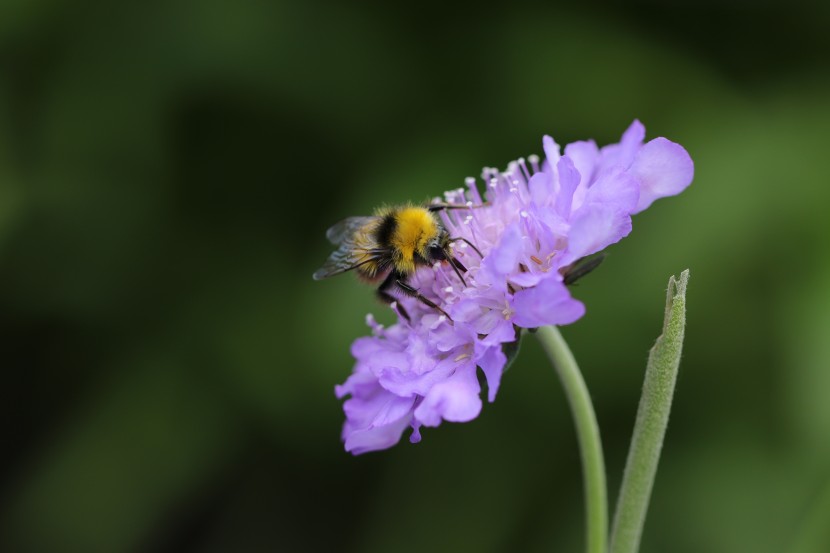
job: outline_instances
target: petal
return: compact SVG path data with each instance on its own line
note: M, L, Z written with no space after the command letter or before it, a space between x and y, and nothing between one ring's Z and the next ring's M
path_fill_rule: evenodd
M459 367L453 376L434 386L421 403L415 410L415 416L424 426L438 426L443 419L452 422L467 422L477 417L481 409L480 388L473 363L468 363L462 367Z
M400 398L384 390L376 384L370 389L364 389L361 394L346 401L343 406L346 419L343 429L343 436L346 450L356 454L367 451L388 448L398 442L403 431L413 418L415 398Z
M442 325L429 332L429 338L432 345L436 347L438 351L443 352L449 351L469 341L469 334L460 331L459 325ZM472 300L464 300L452 307L451 316L457 322L462 322L469 320L463 316L458 315L459 311L454 308L461 306L461 312L465 311L461 304L464 304L471 309L475 309L476 316L481 314L481 308ZM473 318L472 314L465 317Z
M627 167L633 159L637 151L643 143L645 136L645 128L639 120L635 119L622 135L620 143L622 157L621 158L622 164Z
M587 192L584 199L584 203L599 203L619 209L630 214L636 207L640 193L640 181L622 170L618 169L602 175Z
M655 200L663 197L675 195L683 191L692 182L694 171L694 165L687 151L682 146L661 137L650 141L639 150L630 170L641 182L641 186L639 200L634 213L640 212L650 206Z
M515 330L511 321L505 319L502 313L498 311L494 311L493 314L497 319L497 324L493 326L489 333L481 340L481 343L487 345L499 345L506 342L511 342L515 340Z
M552 175L546 172L537 172L529 180L528 186L532 201L541 206L548 204L554 197L554 191Z
M500 381L506 361L506 357L500 345L495 347L489 347L485 352L478 360L478 364L481 368L486 378L488 389L488 401L493 403L500 385Z
M483 307L477 298L473 299L465 299L451 306L449 306L452 319L457 322L469 322L481 317L484 311Z
M591 141L580 141L569 144L565 147L565 155L571 159L575 167L581 176L581 183L584 187L588 187L591 183L594 177L595 170L599 156L599 150L595 142Z
M335 385L335 395L339 400L348 395L364 395L372 392L377 386L377 377L372 373L367 370L353 372L342 385Z
M600 150L600 169L598 175L605 171L618 166L626 169L631 165L638 150L641 146L645 136L645 128L638 120L634 120L627 130L623 134L619 143L607 145Z
M480 280L500 289L506 288L504 277L515 269L519 261L523 246L521 233L517 223L513 223L504 230L498 244L487 254L482 262L482 268L478 275L485 277Z
M520 272L510 275L509 280L511 283L523 287L535 286L540 281L546 277L545 273L536 271L538 272Z
M382 371L378 377L378 382L385 390L398 396L407 397L418 395L427 395L433 387L445 380L452 375L456 364L451 357L440 362L430 358L429 360L434 365L432 369L419 374L412 372L403 372L391 369Z
M566 219L570 216L574 192L579 184L581 178L572 161L568 156L562 156L557 165L559 176L560 187L556 198L555 209L559 215Z
M386 350L384 342L381 338L374 336L365 336L356 339L351 346L351 353L354 358L359 359L370 357L379 351Z
M562 267L580 258L597 252L618 241L629 234L631 230L631 218L628 213L613 206L607 206L595 203L582 206L575 216L571 226L567 250L560 261Z
M411 423L412 428L412 432L410 436L410 443L418 443L421 441L421 437L420 430L421 424L413 418Z
M535 287L517 292L513 299L511 307L515 313L512 323L525 328L533 328L551 324L558 325L569 324L581 318L585 311L585 305L571 297L570 293L566 287L559 279L552 277L543 281Z
M556 143L552 137L548 135L544 135L543 140L543 147L547 161L551 168L555 168L560 158L560 147Z

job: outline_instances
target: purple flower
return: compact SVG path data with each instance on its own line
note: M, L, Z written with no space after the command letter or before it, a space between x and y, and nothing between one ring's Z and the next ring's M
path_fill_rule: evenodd
M398 300L410 316L385 329L368 317L372 335L355 340L351 351L357 362L351 376L335 390L338 398L350 396L344 403L346 418L342 436L347 450L355 454L387 448L398 442L406 427L412 427L410 442L420 442L420 426L437 427L442 421L467 422L478 416L482 406L477 369L482 369L491 403L495 398L507 360L504 348L517 340L522 329L574 323L586 312L583 304L572 297L564 282L563 271L574 262L616 243L631 231L631 215L646 209L658 198L678 194L692 182L693 162L683 147L660 137L643 144L646 129L636 120L617 143L600 148L591 140L567 144L563 153L550 136L543 137L544 161L535 156L511 162L505 171L485 167L482 176L487 191L483 199L473 178L467 179L467 188L444 193L447 203L471 205L471 210L443 210L442 219L451 237L468 239L481 252L482 258L465 241L454 241L454 255L467 267L466 285L443 263L417 272L410 282L449 314L453 321L411 297Z

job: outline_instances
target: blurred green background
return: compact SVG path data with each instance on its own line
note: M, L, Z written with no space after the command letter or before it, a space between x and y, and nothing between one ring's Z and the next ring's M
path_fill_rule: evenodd
M616 497L648 349L660 330L667 278L690 267L687 340L671 422L643 541L643 552L830 552L830 181L827 168L830 125L830 10L827 3L611 2L536 5L520 0L500 9L469 9L436 3L400 3L152 1L135 5L100 1L5 0L0 7L0 318L3 374L2 427L6 453L0 457L0 552L579 551L584 543L580 468L572 422L558 381L532 338L504 379L498 398L472 423L425 430L423 443L353 458L338 441L343 412L332 391L351 372L350 341L366 332L365 313L390 320L369 289L348 277L315 283L309 277L329 253L323 231L343 216L368 213L377 204L432 197L490 166L541 150L541 134L552 133L560 144L587 137L614 142L635 116L645 122L649 137L664 135L686 146L696 163L696 181L682 196L661 201L635 219L634 231L574 293L589 306L586 317L565 331L594 397L606 451L611 501Z

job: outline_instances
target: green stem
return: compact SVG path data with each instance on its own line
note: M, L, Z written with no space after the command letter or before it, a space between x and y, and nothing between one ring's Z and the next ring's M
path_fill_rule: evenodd
M586 516L586 552L591 553L605 553L607 548L608 524L608 511L604 461L598 426L588 390L574 357L565 341L555 326L540 327L536 334L556 370L564 388L573 415L578 439L583 467Z
M689 274L686 269L677 280L671 276L668 289L663 331L650 352L632 438L614 518L611 542L611 553L637 553L666 430L679 366L685 327L685 295Z

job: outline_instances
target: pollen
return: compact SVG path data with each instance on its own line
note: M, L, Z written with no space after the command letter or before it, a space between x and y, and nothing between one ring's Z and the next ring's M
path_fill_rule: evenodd
M534 255L531 255L530 258L532 261L539 265L543 265L543 261Z

